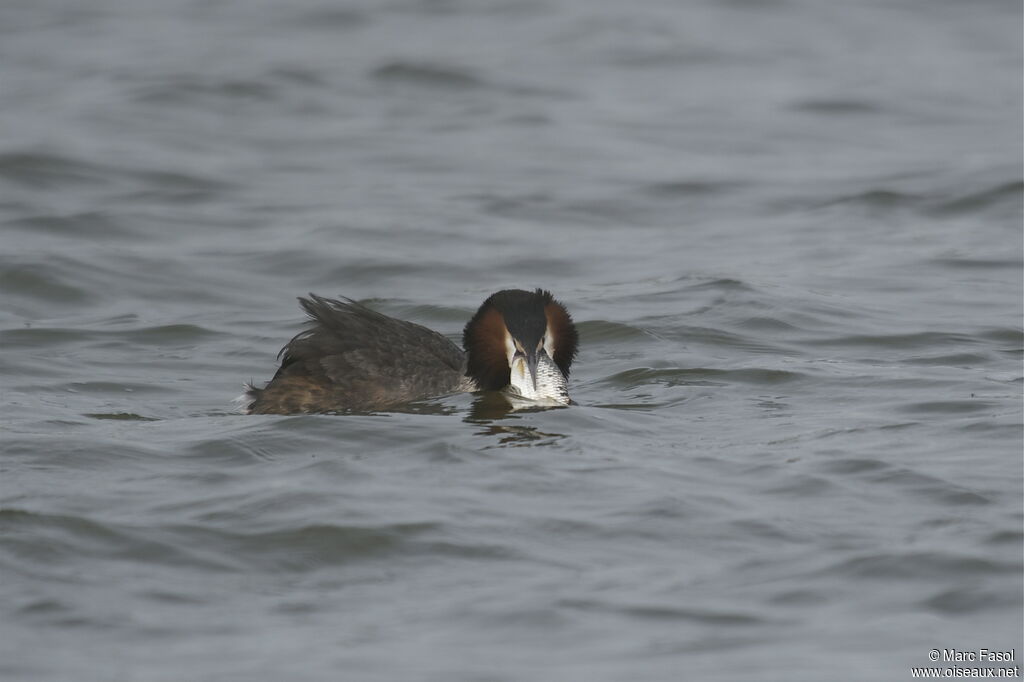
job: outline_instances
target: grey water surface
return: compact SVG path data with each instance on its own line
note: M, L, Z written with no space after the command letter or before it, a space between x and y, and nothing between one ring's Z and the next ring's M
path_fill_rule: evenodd
M1022 651L1022 8L1019 0L816 2L812 0L379 0L373 1L3 0L0 20L0 679L24 681L423 680L433 681L904 680L937 649ZM578 320L581 342L568 408L495 414L480 395L445 396L396 412L341 416L242 416L231 402L246 381L271 378L278 349L303 326L296 295L343 295L458 338L463 324L487 295L504 287L550 288Z

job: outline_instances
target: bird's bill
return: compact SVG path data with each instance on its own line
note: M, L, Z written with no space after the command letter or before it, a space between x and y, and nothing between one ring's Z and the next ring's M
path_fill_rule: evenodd
M512 361L510 376L510 390L520 397L539 402L551 402L564 405L570 403L566 378L544 349L538 351L517 355Z

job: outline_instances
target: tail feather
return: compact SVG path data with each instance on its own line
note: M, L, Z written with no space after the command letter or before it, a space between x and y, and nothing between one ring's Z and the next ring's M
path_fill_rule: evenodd
M255 387L251 380L243 385L243 393L235 398L231 401L239 412L243 414L252 414L252 409L260 390Z

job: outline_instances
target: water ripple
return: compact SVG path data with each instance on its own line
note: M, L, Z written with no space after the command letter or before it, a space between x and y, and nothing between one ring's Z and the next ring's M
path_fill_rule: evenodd
M701 368L673 368L669 369L638 368L617 373L604 379L604 382L626 389L630 389L645 385L654 384L669 386L720 386L732 383L745 383L770 386L806 379L805 375L797 372L763 368L723 369Z
M944 551L907 551L874 553L848 559L829 567L825 572L852 578L878 580L900 580L917 582L921 580L942 578L957 579L965 575L986 576L1019 573L1023 563L1003 561Z
M617 604L599 600L577 599L563 599L558 602L559 607L592 612L604 612L620 614L633 618L675 621L687 621L710 626L725 626L729 627L761 625L767 622L762 616L738 611L724 611L670 606L662 604Z
M34 188L49 189L70 185L91 185L104 183L108 175L105 168L96 164L61 155L38 152L18 152L0 153L0 178L16 184Z
M128 346L142 345L143 346L177 347L194 345L218 336L219 332L198 325L188 324L168 324L125 330L101 330L84 328L58 328L32 327L0 330L0 340L5 346L37 349L89 342L96 342L105 347Z
M375 68L371 73L372 78L381 82L407 84L432 88L463 90L483 88L485 84L467 69L446 65L410 62L404 61L394 61Z

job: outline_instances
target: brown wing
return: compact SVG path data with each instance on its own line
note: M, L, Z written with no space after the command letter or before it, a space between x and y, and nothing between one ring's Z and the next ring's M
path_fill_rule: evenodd
M309 298L298 299L312 322L310 328L295 336L281 351L282 365L264 390L256 389L250 411L257 413L325 412L372 409L449 393L459 389L464 369L464 353L444 336L420 325L386 316L348 299L334 301L311 294Z

